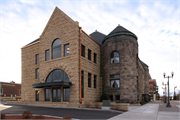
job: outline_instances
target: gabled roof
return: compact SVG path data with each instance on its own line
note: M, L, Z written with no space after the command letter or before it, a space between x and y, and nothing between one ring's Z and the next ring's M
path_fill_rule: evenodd
M25 46L29 45L38 41L39 41L39 38L35 40L26 45Z
M144 63L144 62L140 60L143 66L147 66L148 68L148 65Z
M102 42L104 43L106 39L107 39L114 36L121 35L128 35L134 37L137 41L137 36L133 33L125 28L119 25L117 27L106 36Z
M102 43L102 42L104 38L106 35L101 33L96 30L96 31L90 34L90 35L101 47Z

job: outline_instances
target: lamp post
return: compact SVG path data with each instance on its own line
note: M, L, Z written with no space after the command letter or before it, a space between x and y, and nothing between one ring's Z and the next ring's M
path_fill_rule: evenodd
M174 73L172 71L171 74L173 76L167 76L166 78L166 73L165 72L163 73L164 79L167 78L168 78L168 102L166 106L167 107L171 107L169 100L169 78L173 78Z
M166 84L163 83L165 82L162 82L162 85L165 85L165 87L165 88L161 87L163 88L161 89L165 89L165 99L164 103L166 103L166 99L167 99L166 95Z

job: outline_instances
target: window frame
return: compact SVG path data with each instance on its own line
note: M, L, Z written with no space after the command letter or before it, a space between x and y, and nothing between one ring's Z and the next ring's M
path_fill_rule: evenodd
M35 55L36 61L35 59L35 64L39 64L39 54L37 54Z
M51 90L52 89L48 88L43 89L45 90L44 94L45 92L45 101L50 101L51 95ZM50 90L49 91L49 99L46 99L46 89Z
M3 95L3 88L1 88L0 95Z
M89 48L88 51L88 60L90 60L91 62L92 58L92 52Z
M110 58L110 64L113 64L120 63L120 55L118 51L114 51L112 52L111 51ZM112 53L113 54L116 52L117 52L119 56L117 57L112 57ZM113 61L112 63L112 59L116 59L114 58L118 58L118 62L114 63Z
M85 57L85 47L82 43L81 46L81 56Z
M97 63L97 55L98 54L94 53L94 63Z
M111 89L120 89L120 74L113 74L109 76L110 86ZM111 87L112 86L111 81L115 81L118 80L119 82L119 87L115 88Z
M36 68L35 71L35 79L39 79L39 68Z
M49 50L45 50L45 61L49 61L50 59L50 50L48 49ZM48 60L47 57L47 51L48 53Z
M52 52L51 58L54 59L61 58L62 56L62 43L60 39L58 38L56 38L52 43L52 44L51 48ZM60 48L60 52L58 53L60 53L60 57L58 57L54 58L53 53L54 49L57 49L55 48ZM59 45L53 46L53 45L56 40L60 40L61 43Z
M97 75L94 75L94 87L96 90L97 86Z
M69 102L70 100L70 87L63 87L63 102ZM64 94L65 96L64 91L65 89L69 89L69 100L65 100Z
M91 75L93 74L89 73L88 74L88 87L91 88L91 77L92 79Z
M70 50L69 43L65 44L64 45L64 57L69 56L70 52ZM68 44L69 51L67 48L67 52L69 52L67 56L66 54L65 51L66 53L65 46L67 46Z

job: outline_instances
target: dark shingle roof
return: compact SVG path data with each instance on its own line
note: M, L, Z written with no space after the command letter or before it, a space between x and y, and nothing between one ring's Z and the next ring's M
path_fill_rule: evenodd
M39 38L35 40L26 45L25 46L29 45L38 41L39 41Z
M105 40L111 37L119 35L128 35L134 37L137 41L137 36L133 33L125 28L119 25L112 31L104 38L103 42L103 44Z
M144 63L144 62L140 60L143 66L147 66L148 68L148 65Z
M102 42L104 38L106 35L101 33L96 30L96 31L90 34L91 37L100 45L102 45Z

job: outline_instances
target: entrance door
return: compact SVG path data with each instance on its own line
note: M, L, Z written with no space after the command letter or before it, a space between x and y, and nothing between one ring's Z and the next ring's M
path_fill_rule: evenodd
M39 91L35 91L36 95L36 101L39 101Z
M52 93L53 94L52 97L53 97L52 100L54 102L61 102L61 88L53 88Z

